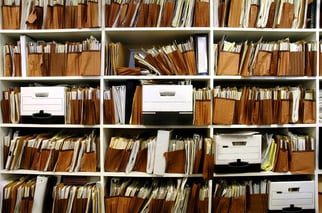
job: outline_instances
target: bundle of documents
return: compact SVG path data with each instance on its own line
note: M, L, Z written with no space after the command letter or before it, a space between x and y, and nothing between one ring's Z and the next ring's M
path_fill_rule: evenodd
M310 174L314 172L315 164L315 138L312 136L304 134L300 134L289 132L285 134L267 135L265 141L264 141L266 149L265 149L263 157L261 166L263 170L269 171L280 172L290 172L298 174Z
M315 76L317 72L316 65L316 57L318 49L318 44L314 41L305 41L301 40L293 42L292 43L288 37L282 40L272 41L264 41L261 37L257 42L247 40L243 42L228 41L224 35L219 42L215 44L215 71L216 75L230 75L253 76Z
M141 124L142 98L142 87L139 81L133 80L135 81L128 81L124 84L120 85L114 85L104 90L103 95L104 117L104 124Z
M126 97L126 85L115 85L117 86L112 86L112 88L104 91L104 117L105 123L110 124L125 124L125 117Z
M106 213L111 213L118 212L123 213L127 212L130 208L132 213L147 212L179 212L183 213L204 212L208 212L208 184L204 182L194 181L190 181L186 178L180 179L171 179L167 180L161 179L131 179L111 178L109 186L109 193L105 198L105 209Z
M243 87L242 89L236 88L222 88L219 86L215 86L213 94L213 123L218 124L231 124L236 123L241 124L264 125L275 124L298 123L314 123L316 118L315 99L315 93L314 89L307 89L300 86L296 87L279 87L271 88Z
M211 118L212 106L211 108L212 102L212 90L208 88L204 88L200 89L194 89L193 93L194 97L194 103L195 101L194 110L194 125L209 125L212 123Z
M319 121L321 124L322 120L322 90L320 90L319 93L319 113L320 111L319 116Z
M22 77L31 76L96 76L100 75L101 66L100 68L101 42L92 36L80 42L70 42L60 43L54 42L34 41L28 37L24 36L20 39L23 40L26 46L21 48L26 48L26 70L22 70Z
M164 75L189 75L206 74L208 70L207 35L194 35L185 41L180 43L175 41L171 44L159 47L153 47L148 49L134 50L132 52L123 44L119 42L112 42L108 44L108 61L106 73L108 75L141 75L145 74ZM129 63L134 60L134 65Z
M94 125L100 123L100 88L86 87L70 88L66 90L60 88L59 93L54 91L55 87L50 88L48 87L38 87L38 92L42 91L41 88L51 89L51 91L46 93L44 92L41 100L34 98L30 99L38 94L33 89L34 87L24 87L27 89L31 89L24 92L23 97L21 97L20 88L12 88L2 91L1 108L2 118L4 123L20 123L21 121L26 123L33 122L48 123L46 120L54 122L62 116L61 123L72 124ZM40 108L44 113L49 113L50 117L46 118L46 115L38 120L37 118L31 119L32 115L39 112L35 110ZM50 98L57 101L56 103L51 102L47 103ZM25 94L33 90L35 93ZM41 108L45 101L47 105ZM24 97L25 101L21 102ZM30 107L34 107L32 111ZM31 113L31 115L23 113ZM49 109L50 113L46 111Z
M16 87L17 88L10 88L6 90L2 91L1 108L2 118L2 122L5 123L19 123L20 121L20 89Z
M16 44L11 42L7 42L4 46L3 48L4 62L4 77L19 77L22 75L21 70L21 46L20 41L17 41Z
M52 204L52 200L51 193L45 193L52 190L52 183L55 179L44 176L40 176L34 177L25 176L15 180L4 180L0 182L0 189L3 196L1 196L1 201L0 212L40 212L49 211Z
M318 49L319 55L318 54L319 61L322 61L322 43L320 40L319 42L318 46L319 45ZM322 76L322 63L319 63L319 76Z
M205 27L209 26L210 20L210 15L209 0L177 0L179 1L170 0L107 0L105 7L105 23L106 27Z
M1 7L2 17L2 29L20 29L21 17L21 1L19 0L4 0Z
M165 130L158 130L157 135L146 138L130 138L119 136L112 137L106 152L105 163L105 171L124 172L139 171L159 175L163 175L166 173L179 173L190 174L203 173L205 179L209 178L213 176L213 161L214 143L211 138L204 138L198 134L194 134L192 138L186 137L171 138L171 131Z
M215 184L213 195L213 200L212 207L214 208L213 212L217 213L226 212L246 212L246 187L245 183L237 183L239 182L228 183L224 180L220 180L219 182Z
M52 29L75 28L95 28L101 26L101 6L98 0L59 0L55 1L47 0L8 0L2 6L2 11L3 29Z
M74 134L61 132L56 133L22 134L17 131L15 132L10 132L6 135L3 136L4 164L5 162L4 168L8 170L24 169L44 171L77 172L92 172L96 171L97 165L97 140L99 140L94 131L89 134L86 134L82 136L78 136Z
M66 212L86 212L99 213L103 212L101 208L102 191L102 187L100 182L96 182L94 183L87 183L83 185L72 185L63 183L59 183L54 186L52 193L53 197L52 210L53 213Z
M265 28L315 28L316 10L316 1L302 0L215 0L214 7L214 13L215 27L224 27Z
M94 125L100 123L100 87L93 88L95 87L79 87L77 88L70 88L66 93L66 109L65 124L75 124Z
M246 186L249 191L248 190L249 195L247 197L247 212L252 213L254 213L267 212L268 204L268 180L266 179L262 179L260 180L250 180L246 181Z
M237 87L231 88L221 88L221 86L216 86L213 90L213 107L212 122L215 124L231 124L234 122L235 116L235 108L236 102L241 100L242 95L242 91L241 90L236 88Z

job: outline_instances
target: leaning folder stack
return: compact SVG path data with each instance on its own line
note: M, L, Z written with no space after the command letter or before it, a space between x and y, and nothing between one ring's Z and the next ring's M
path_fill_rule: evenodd
M131 0L127 1L115 0L110 0L105 5L105 23L106 27L193 27L207 27L210 23L210 4L209 0L198 0L194 1L190 0L168 0L156 1L152 0L142 1Z
M69 172L95 172L97 167L97 141L97 137L93 131L93 133L82 136L73 136L70 134L60 134L44 133L32 135L33 134L19 135L14 136L7 135L3 146L4 152L4 161L5 163L4 168L8 170L13 170L22 169L44 171Z
M263 41L263 37L256 42L252 41L234 42L229 40L224 36L219 42L215 44L215 57L216 61L215 66L215 71L216 75L229 75L252 76L315 76L317 72L316 65L316 57L318 49L318 44L314 41L300 41L291 42L289 38L276 41Z
M214 15L216 20L216 26L225 27L266 28L293 28L297 29L302 28L315 28L315 13L311 14L310 11L317 6L315 1L285 1L271 0L257 1L235 0L216 0L214 11Z
M178 139L174 139L170 136L171 132L164 130L158 130L157 135L147 138L141 138L137 139L118 136L112 137L106 152L105 161L105 170L115 172L124 172L139 171L159 175L163 175L166 173L172 173L193 174L202 173L204 178L207 179L211 178L213 174L214 160L214 141L210 138L204 138L196 133L192 138Z
M111 42L107 44L108 52L106 75L140 75L147 72L139 72L143 70L148 70L147 74L164 75L187 75L208 74L208 66L207 35L195 35L182 42L175 41L171 44L158 47L145 48L140 51L131 50L124 44L120 42ZM130 65L130 61L134 61L134 63ZM135 68L141 68L138 70Z
M65 42L67 43L45 42L41 41L37 42L31 40L27 42L26 46L27 50L26 70L23 74L29 77L42 76L100 76L101 62L101 44L97 39L91 36L91 37L80 42Z
M213 94L213 123L218 124L239 124L262 125L294 123L314 123L316 119L316 110L315 108L316 102L314 89L308 89L300 87L286 87L264 88L251 87L235 88L221 88L221 86L215 86Z
M63 0L55 1L43 0L39 1L33 0L19 0L17 1L3 1L2 8L2 29L52 29L75 28L95 28L101 26L101 6L98 0L91 0L85 1L79 0L73 1Z
M165 181L161 179L150 180L140 179L128 179L112 178L110 181L109 194L104 198L105 202L105 209L107 213L111 213L118 212L123 213L127 212L130 208L132 213L145 212L149 212L153 213L162 212L185 212L189 213L196 212L207 212L208 208L208 184L197 180L189 181L185 178L181 179L170 179ZM118 190L122 186L123 190Z
M316 142L314 137L309 135L289 132L283 134L279 134L267 136L266 140L264 142L266 148L264 152L263 152L261 168L266 171L283 172L291 172L295 174L310 174L314 173L315 163L315 152Z

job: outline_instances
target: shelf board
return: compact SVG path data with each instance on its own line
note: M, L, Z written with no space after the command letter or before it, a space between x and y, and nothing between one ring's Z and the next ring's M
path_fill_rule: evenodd
M189 174L171 173L167 173L163 175L148 174L148 173L141 172L137 172L133 171L135 172L124 173L126 172L104 172L103 175L107 177L143 177L160 177L164 178L168 177L175 178L192 177L202 177L202 174L193 174L187 175Z
M221 81L222 80L238 80L263 81L277 81L275 80L282 81L315 81L317 77L313 76L251 76L247 77L241 76L218 76L218 75L216 76L211 77L215 80Z
M196 129L214 128L215 129L228 129L226 128L233 129L252 129L257 128L261 129L278 128L315 128L317 124L281 124L261 125L248 125L242 124L222 125L203 125L199 126L191 125L141 125L121 124L105 124L104 123L103 128L108 129L106 128L115 129L127 129L131 128L136 129L152 129L157 128L176 129L180 128L191 129L191 128Z
M155 128L162 129L183 129L181 128L187 129L191 129L191 128L195 129L199 129L210 128L210 126L203 126L185 125L139 125L121 124L105 124L104 123L103 128L107 129L157 129Z
M100 176L100 172L61 172L45 171L27 170L20 169L18 170L1 170L0 173L3 174L11 174L20 175L18 174L25 175L41 175L58 176L90 176L95 177L95 176L99 177Z
M60 41L58 40L69 41L79 41L79 39L85 39L91 37L89 36L94 36L95 38L100 39L102 34L102 28L84 28L80 29L74 28L76 29L48 29L20 30L0 30L0 34L4 36L12 37L16 37L22 35L27 35L32 38L39 40L47 40L47 39Z
M187 40L191 36L197 34L210 34L210 28L151 28L136 28L107 28L105 29L107 41L110 42L121 42L127 46L135 44L135 46L139 47L144 46L157 46L161 44L170 44L176 41L183 41Z
M100 125L89 125L71 124L20 124L22 123L16 124L5 124L1 123L0 126L2 128L62 128L66 129L81 128L100 128Z
M289 176L298 175L300 174L296 174L289 172L275 172L267 171L269 172L263 171L259 171L261 172L254 172L236 173L232 173L226 174L228 173L223 174L215 173L214 176L215 178L220 177L254 177L259 176L257 177L280 176ZM312 174L302 174L305 175L314 175Z
M72 83L83 82L89 82L95 81L99 82L100 81L100 77L98 76L51 76L49 77L46 76L42 77L0 77L0 81L13 82L33 82L37 81L42 82L54 82L57 84L56 82L58 81L60 83L67 83L74 82Z
M290 38L291 42L295 42L294 41L313 38L316 32L316 29L298 29L276 28L239 28L219 27L215 27L217 28L213 28L215 40L219 40L223 35L227 36L227 39L230 40L232 39L236 41L244 41L246 37L249 40L257 41L262 37L263 37L263 41L282 40L280 39ZM240 36L241 34L241 30L242 32L242 36Z
M116 75L112 76L104 76L103 79L106 80L120 81L129 80L202 80L210 80L211 78L210 76L206 75L198 75L194 76L190 75L176 75L172 76L160 75L161 76L155 75L148 75L130 76L125 76Z

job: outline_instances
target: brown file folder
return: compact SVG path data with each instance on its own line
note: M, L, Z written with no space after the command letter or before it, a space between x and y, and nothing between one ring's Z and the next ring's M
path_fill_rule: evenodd
M85 152L82 157L81 159L80 172L95 172L96 170L96 152Z
M292 173L299 174L313 174L315 169L315 152L313 151L292 151L290 154L290 160L289 169Z
M217 75L238 75L239 71L240 55L239 53L223 51L219 51L218 62Z
M281 137L283 136L277 136L276 139L277 148L276 153L275 160L275 164L273 168L273 171L276 172L288 172L289 168L289 145L285 140L286 138Z
M96 51L90 50L92 51L84 51L81 53L79 63L80 61L79 68L79 74L82 76L99 76L100 74L100 68L101 62L100 64L101 58L100 51Z
M268 208L268 194L249 194L251 195L247 196L246 203L247 201L247 212L250 213L266 213Z
M166 173L185 173L185 169L186 155L185 150L175 150L177 151L173 151L164 153L164 155L166 162Z
M136 160L134 165L133 170L134 171L146 172L147 163L148 149L146 148L138 151Z
M231 0L230 3L230 8L228 20L228 27L240 27L241 25L241 15L244 2L245 1L235 0Z
M57 5L53 5L53 13L52 11L53 16L51 17L53 17L52 24L52 29L60 29L64 28L64 22L65 14L64 7L65 6L61 5L55 4Z
M317 73L317 51L308 51L306 47L305 56L305 76L315 76Z
M282 4L282 8L281 17L280 23L277 23L276 27L279 28L290 28L292 27L292 23L294 19L294 4L288 3L289 2L285 2Z
M261 118L260 119L260 123L258 124L265 125L269 125L273 123L273 104L272 99L265 99L260 101L260 114Z
M57 163L56 161L55 171L58 172L69 172L70 167L72 162L73 150L60 150L58 156Z
M32 77L46 76L45 62L46 64L45 58L43 53L29 53L28 56L27 74L27 76Z
M50 62L49 69L49 76L62 76L67 72L65 71L66 65L66 54L64 53L56 53L53 46L53 48L51 48L50 59L49 57Z
M76 76L78 75L80 66L79 67L80 61L81 53L77 52L70 52L68 53L67 54L67 60L65 76Z
M239 197L235 197L231 198L230 206L229 208L229 212L238 213L242 213L246 212L246 198L245 196L241 196Z
M7 91L3 91L2 94L1 106L2 122L5 123L11 123L11 119L10 116L11 112L10 101L10 96L9 98L11 91L9 90Z
M275 17L276 3L274 0L273 2L271 2L268 14L268 20L267 18L266 28L272 28L274 24Z
M87 1L86 10L86 27L88 28L92 28L99 27L99 19L98 10L100 9L102 9L98 7L98 2L92 1L88 0L90 1Z
M64 22L63 24L64 28L76 28L77 24L77 6L67 5L65 5L64 14Z
M196 100L195 103L194 117L195 117L194 121L194 125L210 125L211 123L211 100Z
M256 76L269 76L271 75L270 70L272 53L268 51L259 51L255 60L255 61L253 69L253 75Z
M37 6L33 6L33 8L31 8L31 10L27 19L26 22L28 29L40 29L42 28L43 18L43 7Z
M171 27L171 23L174 12L175 7L175 3L170 1L166 1L164 4L163 13L161 18L160 27Z
M194 19L193 26L196 27L209 27L210 25L210 4L209 2L196 0L195 3L194 14ZM197 14L199 15L196 15Z
M286 76L290 74L290 67L291 69L290 60L290 52L288 51L279 51L278 65L277 68L277 76Z
M301 119L303 123L315 123L316 119L316 101L312 100L302 100L301 103L301 109L300 111L302 119L301 117Z
M160 9L160 5L155 2L150 2L148 5L148 14L146 22L145 27L157 27L158 15L159 17Z
M86 27L86 21L87 17L86 12L87 14L87 8L85 4L78 3L80 4L77 5L76 16L76 28L82 28Z
M2 29L20 29L21 10L21 7L19 6L14 6L10 5L10 6L2 4L2 8L1 6L2 12Z
M213 101L214 101L213 106L213 120L212 120L214 124L223 124L227 125L232 124L234 120L235 110L235 100L219 98L214 98Z
M259 11L259 6L255 4L251 4L250 6L249 17L248 24L248 28L255 28L256 26L257 19Z

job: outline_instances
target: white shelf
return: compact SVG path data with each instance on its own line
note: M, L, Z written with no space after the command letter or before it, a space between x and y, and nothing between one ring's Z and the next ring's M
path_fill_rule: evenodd
M128 173L122 172L105 172L102 174L106 177L151 177L149 178L153 177L170 178L175 178L192 177L202 177L202 174L193 174L189 175L187 174L171 173L167 173L161 176L162 175L149 174L142 172L132 172Z
M25 85L34 83L53 84L90 84L99 85L102 91L110 84L124 82L128 80L158 80L171 81L190 80L194 83L203 83L212 88L223 83L232 84L253 84L259 86L263 83L274 86L293 84L307 84L317 89L315 97L319 97L319 84L322 80L322 76L253 76L249 77L235 76L213 76L214 56L212 48L214 43L219 41L225 34L230 41L243 41L247 40L258 41L262 36L264 41L280 40L289 37L291 41L304 40L314 40L319 42L322 31L319 27L312 29L242 28L196 27L182 27L174 28L170 27L134 28L107 28L103 26L98 28L43 30L0 30L0 38L2 45L7 41L19 40L20 35L25 34L37 40L54 41L79 41L92 35L102 42L102 66L101 75L97 76L35 77L0 77L0 88L2 89L13 86ZM185 76L158 76L154 75L126 76L105 76L105 62L107 55L105 45L111 41L119 41L133 48L150 47L161 44L169 44L175 41L184 40L196 34L205 34L209 36L208 47L209 75ZM100 124L94 125L50 124L8 124L0 123L0 129L3 134L8 128L19 129L47 129L51 130L66 129L71 130L94 129L99 130L100 135L98 160L101 168L96 172L48 172L28 170L0 170L0 180L9 176L35 175L95 177L105 184L109 178L116 177L147 178L202 178L202 174L186 174L168 173L162 176L140 172L104 172L104 162L106 149L111 135L116 135L121 132L140 131L152 131L156 129L174 129L190 131L195 130L203 130L210 137L218 131L225 130L234 131L251 129L257 131L288 129L308 130L315 134L318 150L319 144L319 130L322 126L322 123L306 124L298 124L246 125L242 124L224 125L205 125L201 126L187 125L140 125L118 124L104 124L102 117L103 108L101 104L101 115ZM219 174L214 172L213 179L228 178L248 178L257 177L261 178L284 177L291 178L298 175L290 172L282 173L260 171L260 172ZM316 169L315 174L306 174L316 180L322 177L322 170ZM3 68L3 57L1 57L0 64ZM317 56L318 64L322 63ZM211 187L214 180L210 180ZM320 154L317 149L316 155ZM318 168L318 161L315 166ZM317 110L317 120L319 114Z
M22 170L18 169L20 170L0 170L1 174L7 174L13 175L11 174L20 175L37 175L56 176L85 176L96 177L100 177L101 173L99 172L54 172L50 171L46 172L45 171L29 170Z
M0 124L0 127L5 128L42 128L46 129L47 128L64 129L68 129L83 128L91 128L96 129L100 128L100 125L89 125L71 124L24 124L18 123L20 124Z

